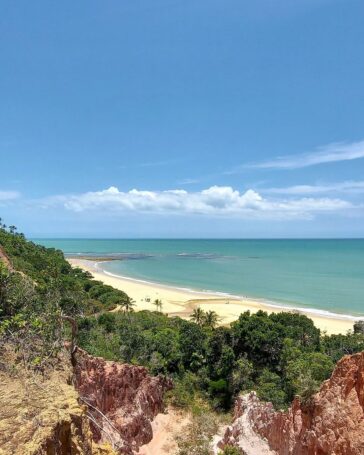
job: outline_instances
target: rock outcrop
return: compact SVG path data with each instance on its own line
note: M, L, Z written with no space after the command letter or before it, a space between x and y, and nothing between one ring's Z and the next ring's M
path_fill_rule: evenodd
M109 442L119 453L130 455L137 451L141 445L148 443L153 437L151 422L155 416L163 410L163 394L172 387L171 381L163 377L152 377L144 367L118 363L91 356L81 349L77 349L74 358L75 384L81 399L88 407L94 442Z
M224 436L217 446L221 448L228 444L239 447L249 455L271 454L286 455L364 455L364 352L357 354L343 357L338 363L330 379L324 382L318 393L313 396L309 404L304 406L297 397L287 412L276 412L270 403L261 403L254 392L238 398L235 409L234 421L232 425L226 429Z
M132 455L143 445L151 441L153 436L151 422L155 416L163 410L163 396L165 391L172 387L171 381L164 378L150 376L145 368L126 364L121 364L90 356L86 352L76 348L74 353L72 366L67 352L60 352L58 362L43 375L27 370L8 371L0 361L0 455L114 455L119 454Z
M78 394L71 384L72 371L67 363L67 359L61 359L65 361L46 378L28 371L21 371L16 374L0 371L0 455L117 455L110 445L98 445L93 441L87 414L87 407L79 403Z

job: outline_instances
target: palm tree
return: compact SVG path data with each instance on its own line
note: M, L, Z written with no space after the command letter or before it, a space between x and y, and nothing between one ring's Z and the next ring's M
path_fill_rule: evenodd
M129 297L126 298L121 304L122 310L123 308L124 313L128 313L129 314L134 311L135 302L136 301Z
M11 234L15 234L17 229L16 226L12 225L10 225L9 228L9 230Z
M161 312L163 304L161 299L157 299L152 303L156 306L157 310L157 311Z
M216 326L219 320L219 318L216 312L211 310L207 312L206 312L203 323L203 325L209 328L214 329Z
M202 325L204 321L205 316L205 312L199 307L198 307L194 309L190 317L190 319L194 322L199 325Z

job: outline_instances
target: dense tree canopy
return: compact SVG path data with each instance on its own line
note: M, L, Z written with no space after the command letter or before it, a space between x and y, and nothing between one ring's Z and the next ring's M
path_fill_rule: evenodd
M92 279L91 274L78 268L74 268L66 261L62 252L52 248L47 248L26 240L22 234L7 232L5 228L0 228L0 246L9 259L14 269L25 274L34 281L38 292L44 293L51 288L60 295L60 308L67 314L77 315L82 314L92 314L98 311L113 309L118 305L126 305L133 306L128 297L125 293Z

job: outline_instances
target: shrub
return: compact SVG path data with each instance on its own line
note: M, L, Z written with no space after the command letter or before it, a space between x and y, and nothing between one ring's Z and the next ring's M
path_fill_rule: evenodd
M195 412L192 416L192 420L190 424L188 424L184 430L183 434L177 437L176 440L178 447L176 455L212 455L212 444L211 444L213 435L218 431L218 422L215 415L207 410L206 408L195 408Z
M223 451L219 452L219 455L245 455L245 452L240 448L234 446L228 445L224 447Z
M364 334L364 320L359 320L354 323L353 329L355 334Z
M276 374L272 372L265 368L258 379L257 386L257 394L259 398L265 401L272 403L276 409L280 409L285 407L286 403L286 397L284 392L282 389L281 378Z

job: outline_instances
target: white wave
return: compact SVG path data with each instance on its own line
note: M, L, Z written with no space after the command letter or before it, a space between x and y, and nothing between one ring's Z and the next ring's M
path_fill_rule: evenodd
M260 299L255 297L251 297L244 295L240 295L232 294L227 292L210 290L206 289L198 290L192 288L176 286L157 282L150 281L112 273L98 266L98 264L105 264L106 260L102 262L95 263L95 267L104 274L111 276L115 278L119 278L133 282L141 283L153 286L154 285L173 290L178 290L196 295L211 296L217 296L227 298L227 299L242 300L246 299L252 302L255 302L264 306L282 310L303 313L307 315L318 316L334 319L356 321L364 319L364 316L356 316L348 314L336 313L325 310L307 307L298 307L291 305L264 299Z

